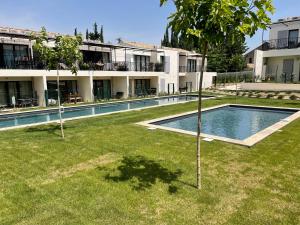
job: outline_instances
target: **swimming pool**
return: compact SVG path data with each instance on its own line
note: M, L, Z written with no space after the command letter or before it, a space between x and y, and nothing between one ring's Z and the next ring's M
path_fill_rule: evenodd
M118 102L113 103L99 104L90 105L86 106L72 107L68 107L64 108L64 112L62 115L64 120L69 120L78 118L109 114L110 113L119 112L137 109L141 109L145 108L158 106L165 105L194 101L198 99L198 97L193 95L185 95L183 96L176 96L155 98L139 100ZM6 129L46 123L57 121L59 118L58 109L53 109L49 110L43 110L27 112L19 113L6 114L0 115L0 130Z
M296 118L300 116L299 109L281 108L259 107L237 105L224 105L204 110L202 114L202 136L225 141L251 146L282 127ZM151 126L154 128L158 128L190 134L196 135L197 127L197 112L190 112L190 113L149 121L143 122L143 125Z

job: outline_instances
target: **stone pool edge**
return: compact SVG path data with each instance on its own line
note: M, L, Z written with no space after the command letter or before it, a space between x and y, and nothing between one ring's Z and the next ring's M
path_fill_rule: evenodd
M294 121L300 118L300 108L275 107L271 106L259 106L255 105L237 104L224 104L202 109L202 112L220 108L228 106L240 106L262 108L276 109L287 110L293 110L298 111L286 118L268 127L249 137L243 140L234 139L213 135L202 133L199 135L203 138L209 138L230 143L231 143L248 147L252 147L253 146L267 137L278 131L282 128ZM165 130L189 135L196 136L197 134L196 132L188 131L180 129L166 127L152 124L153 123L188 115L193 114L199 112L197 110L191 111L174 115L159 118L151 120L143 121L135 124L150 128L155 129Z

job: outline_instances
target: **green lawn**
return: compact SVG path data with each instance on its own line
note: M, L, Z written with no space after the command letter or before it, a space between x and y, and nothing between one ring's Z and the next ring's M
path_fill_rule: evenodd
M133 123L196 109L196 102L143 110L69 122L66 123L66 137L64 141L59 138L60 130L54 125L9 131L0 133L0 224L110 224L264 224L300 224L300 120L294 122L253 147L249 148L217 141L202 143L203 190L195 190L195 138L191 136L159 130L149 130ZM294 107L300 107L300 103L291 101L238 98L237 103ZM236 103L235 98L228 98L204 101L205 107L226 103Z

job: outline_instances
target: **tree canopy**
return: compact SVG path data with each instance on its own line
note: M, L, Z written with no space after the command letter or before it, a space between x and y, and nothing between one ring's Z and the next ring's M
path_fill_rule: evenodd
M35 41L33 47L34 51L38 54L38 58L43 62L47 69L55 69L59 68L60 64L63 64L67 66L73 74L77 74L78 69L78 65L82 60L82 54L79 49L82 42L81 36L68 36L70 35L63 36L59 36L61 35L55 37L54 45L52 46L49 41L47 32L45 28L43 27L39 34L32 37Z

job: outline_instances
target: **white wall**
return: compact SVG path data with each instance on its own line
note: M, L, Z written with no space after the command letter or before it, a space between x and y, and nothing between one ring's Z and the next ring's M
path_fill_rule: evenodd
M241 83L241 87L239 87L243 90L251 90L256 91L254 90L263 91L299 91L300 89L300 84L291 84L273 83Z
M44 108L46 106L45 95L45 90L47 90L47 86L46 77L44 76L40 77L34 77L33 80L33 85L34 89L37 93L38 101L39 106L43 106Z
M88 77L78 77L77 83L78 89L78 94L82 97L84 102L93 102L94 98L93 93L93 80L92 76Z
M112 89L113 95L116 95L117 92L122 92L124 93L123 97L126 98L128 98L129 94L129 77L127 76L125 77L113 77L112 80Z
M288 22L277 24L272 24L271 27L269 34L269 39L271 40L278 39L278 31L292 30L299 29L300 31L300 23L299 21L295 21L293 22Z

